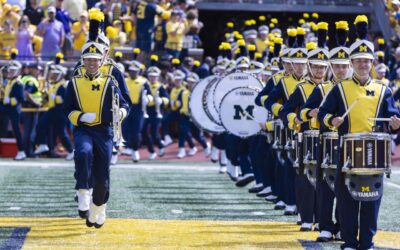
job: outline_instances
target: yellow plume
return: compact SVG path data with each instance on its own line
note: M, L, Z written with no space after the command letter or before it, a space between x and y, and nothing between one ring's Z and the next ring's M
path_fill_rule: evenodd
M140 48L134 48L133 51L134 54L140 54L141 51Z
M314 42L310 42L306 44L306 48L308 52L309 51L313 50L317 48L317 44Z
M359 22L364 22L368 23L368 19L366 15L358 15L355 20L354 24L361 23Z
M158 61L158 56L154 54L152 54L150 58L152 61Z
M347 21L337 21L339 22L335 22L336 28L337 29L349 30L349 26Z
M297 35L305 35L305 29L300 27L298 27L296 31L297 31Z
M256 51L256 46L252 44L251 44L247 45L248 52L249 51Z
M320 30L328 30L328 23L324 22L319 22L317 25L317 29Z
M287 29L287 32L288 36L293 37L295 37L297 34L297 30L295 29Z

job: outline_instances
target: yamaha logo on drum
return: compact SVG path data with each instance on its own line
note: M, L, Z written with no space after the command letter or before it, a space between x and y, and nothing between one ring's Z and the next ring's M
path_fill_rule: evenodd
M247 80L250 78L246 75L241 75L239 76L231 76L230 75L229 80Z
M245 96L253 96L256 94L254 92L246 91L239 91L241 92L237 92L236 95Z
M243 117L247 119L248 120L253 120L253 112L255 107L254 105L250 105L248 106L244 109L239 105L234 105L233 107L235 111L235 114L233 118L235 120L241 120L242 118Z

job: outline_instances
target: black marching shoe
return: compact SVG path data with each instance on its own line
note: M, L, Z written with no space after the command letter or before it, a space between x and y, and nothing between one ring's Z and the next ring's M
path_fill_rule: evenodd
M250 182L254 181L255 177L254 179L254 174L246 174L240 177L238 177L236 184L237 187L243 187L249 184Z
M86 211L78 210L78 211L80 218L85 219L87 219L89 216L89 211L88 210Z
M264 189L264 187L262 183L258 183L260 184L257 184L252 187L247 191L250 193L258 193Z
M321 231L317 239L316 238L316 242L321 242L323 243L328 242L333 240L333 236L331 232L327 231Z
M89 218L86 218L86 224L88 227L92 227L95 226L95 223L91 223L89 220Z

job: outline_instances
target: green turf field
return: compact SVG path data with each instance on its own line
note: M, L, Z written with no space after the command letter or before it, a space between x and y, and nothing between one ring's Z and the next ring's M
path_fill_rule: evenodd
M217 174L217 166L207 163L186 163L162 162L133 165L127 162L112 168L111 196L108 206L108 219L104 227L99 230L85 228L83 220L77 219L77 205L73 200L74 193L73 164L62 161L47 160L18 163L2 160L0 166L0 249L7 249L15 237L19 239L12 244L22 243L24 249L58 249L95 248L109 244L111 248L131 249L128 243L136 244L139 249L167 248L171 249L190 248L233 248L244 249L269 248L330 249L338 249L339 243L319 244L312 242L318 233L300 233L295 223L296 217L283 216L282 212L273 210L273 205L248 193L246 188L236 188L226 175ZM380 213L379 227L382 231L377 235L377 245L392 249L400 249L400 173L395 171L389 181L394 184L385 186L385 193ZM83 239L94 234L98 245L92 242L85 245ZM110 233L125 242L108 240ZM158 236L148 233L158 229ZM66 233L76 227L75 234ZM126 228L132 228L132 233L126 232ZM50 241L48 234L53 231ZM149 231L143 229L145 224ZM79 245L73 245L80 241ZM237 242L230 246L231 242Z

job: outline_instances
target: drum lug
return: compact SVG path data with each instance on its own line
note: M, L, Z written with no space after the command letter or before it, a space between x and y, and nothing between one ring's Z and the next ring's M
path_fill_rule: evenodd
M303 163L306 164L310 164L311 158L311 153L309 150L304 158Z
M323 161L321 165L322 168L328 168L331 163L330 162L329 154L326 154L326 156Z
M350 171L351 167L352 168L351 164L351 160L350 157L348 157L346 162L344 164L342 168L342 172L346 172Z

